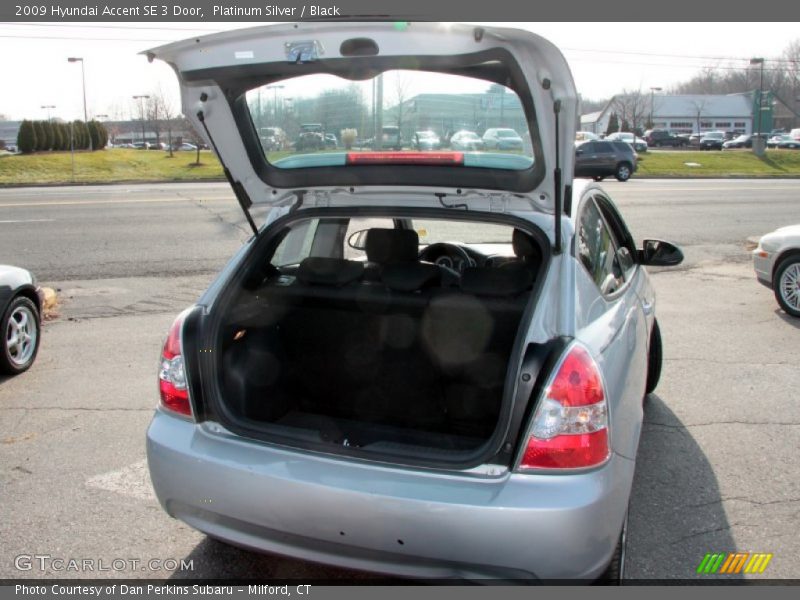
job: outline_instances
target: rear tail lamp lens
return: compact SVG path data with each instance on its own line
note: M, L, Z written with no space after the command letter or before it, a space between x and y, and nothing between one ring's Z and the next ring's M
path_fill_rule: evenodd
M185 416L192 416L181 344L181 335L185 314L182 314L176 318L171 327L163 348L161 358L159 370L159 382L161 405L166 410Z
M574 469L591 467L605 462L610 454L607 403L602 377L596 363L582 345L575 343L569 347L565 356L546 387L533 416L525 449L519 465L519 470Z

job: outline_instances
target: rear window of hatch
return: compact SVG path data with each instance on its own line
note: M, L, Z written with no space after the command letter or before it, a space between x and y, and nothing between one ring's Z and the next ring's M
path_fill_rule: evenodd
M377 164L443 165L524 171L533 169L536 143L528 125L536 120L526 112L522 99L512 88L479 78L460 74L398 69L385 71L367 79L351 79L328 73L315 73L288 78L249 89L245 94L247 110L256 132L275 127L285 133L280 143L260 137L260 152L269 167L281 169ZM499 138L522 138L522 146L492 148L451 146L451 139L458 131L470 131L478 138L490 128ZM436 148L426 149L415 146L415 132L432 132L440 141Z

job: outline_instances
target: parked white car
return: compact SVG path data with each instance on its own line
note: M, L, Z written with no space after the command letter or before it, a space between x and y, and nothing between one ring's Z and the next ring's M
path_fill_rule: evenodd
M777 301L781 308L788 314L795 317L800 317L800 224L780 228L765 235L760 240L758 246L753 252L754 267L758 281L773 290Z

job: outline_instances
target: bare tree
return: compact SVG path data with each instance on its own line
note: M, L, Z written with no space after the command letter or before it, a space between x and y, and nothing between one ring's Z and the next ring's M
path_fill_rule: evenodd
M694 116L696 120L698 134L701 130L701 119L704 113L705 108L707 103L706 99L700 98L691 101Z
M160 85L151 95L154 103L158 108L162 121L167 130L167 138L169 157L173 158L173 151L172 134L175 116L173 104L168 94L167 95Z
M151 92L146 101L145 107L146 117L149 123L150 129L155 133L156 139L156 143L160 145L161 139L161 133L163 126L163 109L161 101L156 92Z
M617 114L620 121L629 124L631 130L635 131L647 116L647 112L649 105L649 97L640 90L627 90L623 89L622 93L616 96L612 103L612 110Z
M196 159L195 164L199 166L201 164L200 159L200 151L202 146L205 142L203 138L195 129L191 121L184 117L180 122L180 128L186 132L189 142L196 146Z
M406 109L405 102L409 99L409 95L411 86L411 79L402 71L395 72L395 79L394 100L397 108L396 112L397 122L397 126L402 132L405 113Z

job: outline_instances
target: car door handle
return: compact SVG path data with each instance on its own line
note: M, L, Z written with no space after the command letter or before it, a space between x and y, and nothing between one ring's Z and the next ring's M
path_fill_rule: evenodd
M649 316L649 315L653 313L654 307L652 302L651 301L643 300L642 305L643 310L644 314Z

